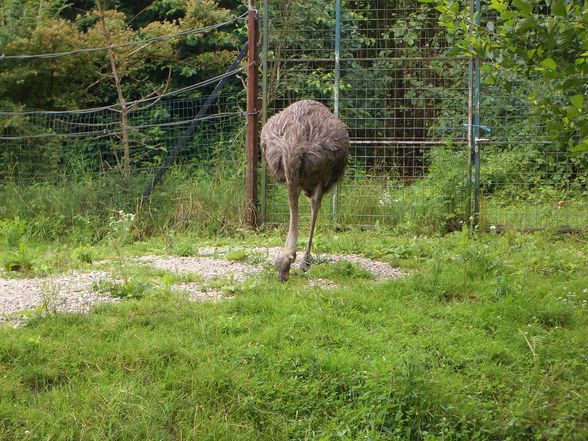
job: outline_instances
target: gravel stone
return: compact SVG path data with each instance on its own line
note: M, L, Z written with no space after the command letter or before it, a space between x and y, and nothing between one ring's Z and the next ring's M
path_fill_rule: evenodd
M309 280L308 285L311 287L315 288L319 288L329 290L335 289L339 287L339 285L332 281L328 279L320 278L316 278L318 279L313 279Z
M404 276L404 273L398 268L392 266L385 262L373 260L362 256L353 254L345 255L334 255L322 254L315 257L317 259L334 263L344 261L354 263L359 266L359 267L372 273L377 281L389 280L398 278Z
M199 274L203 279L208 280L216 278L220 278L229 277L238 283L247 279L247 278L260 272L260 269L246 263L214 258L202 257L153 256L145 256L138 259L153 267L178 274L195 273Z
M94 304L115 302L119 300L109 295L94 292L93 285L97 282L104 280L116 282L111 274L104 271L74 272L49 277L25 279L10 279L0 278L0 323L9 323L17 326L24 321L23 311L36 310L41 307L42 312L69 312L86 313ZM241 282L263 271L263 264L257 266L247 263L212 257L142 256L137 261L153 267L179 274L196 273L206 280L221 278L230 278L235 282ZM374 260L355 254L344 255L324 254L313 254L313 260L318 263L328 262L333 263L344 261L351 262L372 273L378 281L393 279L404 276L402 271L384 262ZM197 283L174 284L174 290L187 292L191 301L216 301L229 298L217 290L207 290ZM280 247L255 247L248 251L272 264L280 251ZM199 255L214 256L223 256L232 250L227 247L206 247L199 250ZM309 281L310 286L333 290L339 286L333 281L318 278ZM298 259L294 266L299 266L302 259Z
M222 255L226 254L231 250L227 247L220 247L210 246L208 247L202 247L198 249L198 254L201 256L207 256Z
M377 281L396 279L405 275L400 269L392 266L385 262L374 260L355 254L345 254L341 255L331 254L312 254L313 261L318 263L323 262L337 263L343 261L350 262L358 265L359 267L372 273ZM278 247L257 247L252 249L252 252L266 257L268 261L273 264L281 249ZM297 255L297 259L294 263L294 267L299 268L302 262L301 256L301 252Z
M42 307L44 312L87 313L93 305L104 303L112 303L118 301L118 299L94 291L93 284L101 280L112 280L112 276L105 272L71 272L65 274L49 277L40 277L28 279L0 279L0 323L6 322L16 325L21 324L23 316L21 312Z
M232 298L232 297L224 295L221 291L212 289L204 290L202 286L196 283L182 283L180 284L176 284L172 286L172 289L177 292L184 292L188 293L188 297L190 301L209 301L216 302Z

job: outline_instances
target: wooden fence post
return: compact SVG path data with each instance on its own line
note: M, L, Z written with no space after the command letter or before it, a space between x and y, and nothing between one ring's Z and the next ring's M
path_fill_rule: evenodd
M247 91L247 184L247 197L248 223L252 228L257 228L258 224L258 187L259 145L259 135L258 84L258 39L259 35L258 24L258 14L257 10L250 8L248 12L248 46Z

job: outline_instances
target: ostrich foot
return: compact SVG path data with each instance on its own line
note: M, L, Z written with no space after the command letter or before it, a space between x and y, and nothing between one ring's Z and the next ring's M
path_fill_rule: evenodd
M304 272L305 272L309 270L311 266L311 257L309 253L308 255L304 255L301 262L300 261L299 268Z

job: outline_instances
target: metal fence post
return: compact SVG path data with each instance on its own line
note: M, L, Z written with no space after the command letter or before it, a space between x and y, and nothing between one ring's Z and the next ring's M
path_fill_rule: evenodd
M479 200L480 196L480 144L478 141L480 137L480 60L477 56L474 60L473 103L473 130L474 152L475 181L474 200L474 225L479 226L480 208ZM479 0L475 0L475 15L476 27L480 26L481 5Z
M248 55L247 98L247 196L248 222L251 227L256 228L258 225L258 172L259 160L258 162L259 151L258 147L259 139L258 85L258 14L257 10L250 8L248 12Z
M261 117L262 125L266 123L268 116L268 60L269 38L269 0L264 0L263 6L262 27L262 51L261 55L262 67L262 108ZM267 204L267 175L265 167L265 164L262 164L261 173L261 194L260 209L261 223L265 223L268 221Z
M198 121L203 118L209 108L213 103L229 77L224 75L219 81L213 90L190 123L190 124L166 158L164 162L159 168L153 179L147 186L143 194L142 200L145 201L150 197L155 187L162 179L175 160L179 153L186 145L194 133ZM228 69L227 74L234 71L250 49L249 43L246 43L241 50Z
M335 116L339 117L340 83L340 49L341 27L341 0L336 0L336 14L335 37L335 68L334 91L334 112ZM338 197L338 185L336 182L333 188L332 217L333 223L336 223L337 219Z
M468 110L467 133L467 144L468 148L467 155L467 173L466 196L466 222L471 225L472 213L472 175L473 165L474 145L473 130L473 90L474 66L473 57L470 56L468 63ZM471 1L470 18L470 26L473 30L473 6Z
M468 88L468 173L467 190L466 213L468 220L472 226L478 225L479 217L480 164L480 156L478 139L480 132L480 60L472 55L469 60L468 65L469 69ZM475 32L474 22L479 27L480 21L480 0L470 0L470 35ZM472 217L472 180L474 187L474 208ZM473 50L470 43L469 50ZM472 173L474 174L473 180Z

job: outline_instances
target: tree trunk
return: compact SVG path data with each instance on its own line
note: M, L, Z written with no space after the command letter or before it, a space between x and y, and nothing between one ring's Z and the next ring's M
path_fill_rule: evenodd
M101 0L97 0L97 4L100 14L100 19L105 40L109 47L108 52L112 73L121 109L120 113L121 117L121 129L123 148L122 173L125 187L128 187L129 180L131 175L130 162L129 132L128 119L129 110L126 103L122 89L120 77L117 71L116 61L114 51L112 48L112 40L104 18L105 15Z

